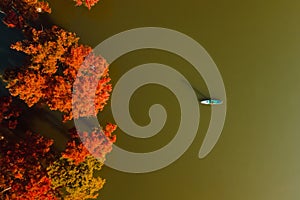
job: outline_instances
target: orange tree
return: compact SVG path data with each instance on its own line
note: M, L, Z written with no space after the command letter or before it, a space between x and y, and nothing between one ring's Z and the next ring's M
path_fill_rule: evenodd
M116 135L112 135L112 132L116 130L116 125L108 123L103 131L99 129L99 128L89 132L83 131L78 132L75 128L69 130L72 138L68 143L65 152L62 153L62 157L71 161L78 164L84 161L87 156L94 156L102 162L104 162L106 154L108 154L112 149L112 145L116 140Z
M108 64L103 58L92 53L91 47L78 44L79 39L74 33L68 32L54 25L51 29L41 30L32 29L31 34L28 34L28 39L12 45L12 48L27 54L27 62L20 68L13 70L7 71L3 77L12 96L19 96L30 107L39 102L46 103L51 110L57 110L64 113L64 122L73 118L94 116L103 109L110 95L112 89L108 72ZM76 109L72 113L72 89L77 75L78 77L77 82L79 90L75 92L80 92L77 99L73 99L73 105ZM84 88L91 88L96 80L99 80L96 86L96 94ZM85 108L83 113L81 108Z
M64 113L64 121L76 118L94 116L103 109L110 95L111 90L110 79L108 72L108 65L103 58L92 53L91 47L78 44L79 38L73 33L64 30L56 26L43 30L38 30L30 26L28 22L36 20L40 12L51 12L48 3L36 0L21 0L17 1L3 0L0 4L1 11L6 14L3 20L9 27L17 27L22 29L26 39L12 45L12 48L27 55L27 59L21 67L6 72L3 77L7 87L12 96L17 96L21 99L30 107L38 103L44 103L52 110L57 110ZM51 147L54 141L27 130L16 142L4 137L0 141L0 193L1 199L31 200L40 199L95 199L98 195L97 193L102 187L106 180L94 176L94 172L101 169L107 153L111 152L112 144L117 139L111 134L117 127L109 123L103 131L96 129L91 132L77 132L74 128L71 132L72 136L66 149L61 155ZM10 98L1 100L0 107L0 125L13 130L18 122L14 119L19 116L19 112L13 109ZM90 9L98 0L76 0L78 6L83 4ZM72 99L73 84L77 89L76 93L77 98ZM84 98L88 103L82 102ZM96 85L94 80L99 80ZM81 135L82 142L78 139ZM72 111L72 103L75 109Z
M80 6L83 5L89 9L90 11L91 7L92 7L97 3L98 3L99 0L72 0L76 2L76 6Z

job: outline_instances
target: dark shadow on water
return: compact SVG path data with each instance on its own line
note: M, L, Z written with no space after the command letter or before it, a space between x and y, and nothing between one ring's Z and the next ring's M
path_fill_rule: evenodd
M67 141L69 137L68 128L62 121L61 114L56 112L51 111L44 107L41 108L37 106L33 106L35 107L24 109L21 116L19 119L20 124L19 125L22 130L20 131L24 133L24 130L31 130L36 133L38 133L49 138L54 139L54 146L59 150L63 150Z
M198 101L201 101L205 99L209 99L211 98L207 96L209 95L206 95L199 91L195 86L191 86L197 97ZM186 84L187 88L185 89L189 89L189 87L187 86L191 85L184 80L181 81L185 84Z
M22 108L22 113L19 119L19 123L16 130L13 131L15 135L10 138L20 138L24 137L24 132L27 130L31 130L44 136L54 139L55 143L54 142L55 147L61 150L63 149L69 137L68 130L71 123L66 124L62 122L62 116L59 112L55 112L51 111L44 106L35 106L28 108L26 104L22 101L15 97L16 102ZM11 69L20 68L24 63L26 57L24 53L19 52L10 48L11 45L15 43L24 39L22 31L18 29L14 28L8 28L2 21L4 14L0 12L0 74L2 75L7 69ZM41 18L33 24L30 24L37 29L43 29L51 27L52 25L47 15L39 17ZM5 87L5 83L0 80L0 96L8 96L9 94L8 90ZM12 132L6 134L12 134Z
M22 33L20 30L16 29L9 28L2 22L3 14L1 14L0 17L0 74L3 74L6 69L10 69L20 67L25 57L25 55L24 54L14 50L10 48L11 44L12 44L23 39ZM1 96L6 95L8 95L8 92L6 88L5 89L5 85L1 80L0 82L0 94Z
M18 98L14 98L15 102L21 107L22 112L19 118L19 122L16 130L12 131L6 131L6 135L10 135L9 137L12 139L22 138L27 137L23 134L28 130L29 130L47 137L54 139L54 145L57 150L63 150L70 136L68 130L74 126L73 120L64 124L62 121L62 114L59 112L50 110L44 105L42 106L38 104L30 108L21 100ZM9 28L1 21L4 15L0 12L0 76L8 69L14 69L19 68L23 65L26 58L26 55L10 48L11 45L24 39L22 31L15 28ZM48 15L43 15L35 22L31 26L39 30L45 29L53 26ZM89 119L79 119L80 127L85 129L81 131L90 131L99 126L98 121ZM5 87L5 83L0 78L0 96L8 96L9 92Z
M24 39L22 31L16 28L8 28L2 21L4 14L0 12L0 74L3 74L6 69L12 69L21 67L25 59L25 54L12 49L9 47L13 44ZM42 29L49 28L53 25L50 20L48 15L42 15L39 20L35 21L34 24L30 24L37 29L41 30ZM8 92L6 88L5 89L5 85L1 80L0 82L0 94L1 96L6 95L8 95Z

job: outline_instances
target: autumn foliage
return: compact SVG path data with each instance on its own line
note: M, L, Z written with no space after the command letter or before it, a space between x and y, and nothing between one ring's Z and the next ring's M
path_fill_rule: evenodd
M71 138L67 145L66 149L60 155L52 146L54 141L37 134L27 131L25 135L16 142L9 141L5 139L0 140L0 195L6 200L26 200L47 199L51 200L62 199L76 200L93 199L97 198L99 190L103 187L105 180L99 177L95 177L95 172L100 170L105 160L105 156L112 150L112 145L117 138L111 133L116 129L116 125L108 123L104 130L95 129L92 133L84 132L77 132L75 128L70 129Z
M76 6L80 6L83 5L89 9L90 11L91 7L93 7L97 2L98 4L99 0L73 0L76 2Z
M97 199L98 191L103 187L105 180L95 174L103 165L106 156L112 149L113 144L116 140L116 136L111 133L116 130L116 125L108 123L103 130L99 128L95 128L90 131L79 131L74 128L69 130L70 137L63 152L55 150L53 140L29 130L27 126L21 128L22 122L19 126L17 119L21 115L20 108L15 102L16 96L26 103L29 112L35 109L34 105L47 105L50 110L63 112L63 121L81 118L95 117L104 107L109 99L112 88L110 81L108 65L104 58L93 53L92 48L85 45L79 44L79 38L74 34L56 26L40 30L33 26L33 22L38 19L39 14L52 12L47 1L33 0L0 0L0 9L5 15L2 21L9 27L22 29L25 39L12 44L11 48L26 55L26 58L22 66L14 66L17 68L8 70L1 77L10 93L10 97L0 97L0 199L9 200L36 200L40 199L51 200L74 200ZM99 0L74 0L78 6L83 5L90 9Z
M20 109L14 104L11 97L0 97L0 127L2 127L10 129L15 129L17 124L17 117L19 117L20 113Z
M52 181L52 188L61 192L68 192L64 195L64 199L71 200L75 200L94 199L98 197L98 191L103 187L105 180L99 177L95 177L95 172L100 170L105 160L106 155L112 150L112 144L116 141L116 137L111 133L116 129L116 125L108 123L104 130L96 129L90 133L88 132L79 132L74 128L70 130L71 138L67 145L66 150L62 154L60 158L51 164L48 168L48 175Z
M58 160L48 167L48 174L52 181L52 188L59 188L61 193L65 193L63 198L66 200L75 200L96 199L98 195L98 191L104 186L105 180L99 177L95 177L95 172L101 170L103 163L91 156L87 156L84 161L76 165L73 162L62 157Z
M11 95L20 97L30 107L39 102L43 102L47 104L51 110L57 110L64 113L64 121L74 118L94 116L103 109L110 95L112 89L108 72L108 64L103 58L92 53L92 49L88 46L78 45L79 38L73 33L68 32L53 25L52 29L40 30L32 29L32 34L28 39L12 45L13 49L20 51L28 55L28 62L20 69L8 71L4 77ZM74 108L72 113L72 91L74 84L78 90L76 90L76 96L73 100L73 104ZM96 88L95 92L90 91Z
M7 26L12 28L16 27L19 28L23 28L29 21L33 21L37 20L40 14L43 13L51 13L51 10L48 3L44 1L34 0L1 0L0 3L0 7L2 11L6 14L3 20L3 21Z
M76 165L84 161L87 156L93 156L103 162L105 161L105 157L112 149L112 145L116 140L116 135L112 135L112 132L116 130L116 125L110 123L106 125L105 130L97 129L93 130L95 131L89 132L79 132L75 129L71 129L70 132L72 136L72 141L68 142L67 147L65 151L62 155L62 157L74 162Z
M51 187L51 181L47 175L46 170L47 163L50 163L53 158L50 151L53 141L45 138L37 134L33 134L28 131L25 136L25 138L16 143L9 142L5 140L0 141L1 150L0 164L0 191L7 190L4 194L5 199L28 200L33 200L39 197L42 199L56 199L55 191Z
M48 2L47 1L39 0L1 0L0 3L0 9L4 14L5 12L5 16L2 20L4 24L11 28L19 28L21 29L28 26L28 23L37 20L40 14L45 13L51 13L51 9ZM80 6L83 5L89 9L98 3L99 0L72 0L76 2L76 6Z

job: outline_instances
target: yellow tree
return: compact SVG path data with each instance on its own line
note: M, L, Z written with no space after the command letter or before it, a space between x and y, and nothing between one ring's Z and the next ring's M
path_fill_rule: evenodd
M78 133L75 129L71 129L70 132L72 136L70 141L68 142L66 150L62 154L59 160L56 161L48 167L48 175L51 179L52 187L55 190L59 189L62 195L64 193L64 199L73 200L95 199L98 195L98 191L103 187L105 180L99 177L95 177L95 172L100 170L104 162L106 154L112 150L112 144L116 141L116 137L111 134L116 128L116 126L108 123L104 130L96 129L90 133L86 132ZM78 138L80 134L81 138Z
M48 167L48 174L51 179L52 188L55 189L60 188L61 193L64 194L64 199L69 200L77 200L92 199L96 199L98 195L98 191L104 186L105 180L99 177L94 176L95 171L100 170L103 164L93 156L87 156L84 161L77 165L72 161L62 157L57 161Z

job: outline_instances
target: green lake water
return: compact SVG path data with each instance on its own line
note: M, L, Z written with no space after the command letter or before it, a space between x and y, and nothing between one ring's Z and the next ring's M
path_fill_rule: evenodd
M204 47L216 63L222 76L226 89L228 110L225 125L220 139L211 153L203 160L198 159L198 152L208 127L211 111L209 106L200 106L201 114L200 128L194 142L182 157L166 168L146 174L129 174L106 167L101 171L101 176L107 179L107 183L101 191L99 200L151 200L155 199L176 200L296 200L300 200L300 132L299 116L300 112L300 2L295 0L280 1L276 0L261 1L257 0L249 1L208 1L198 0L174 1L102 0L90 11L82 7L76 8L71 0L50 0L52 10L51 21L79 35L82 43L94 46L113 35L129 29L148 26L161 27L177 30L191 37ZM118 138L117 145L125 149L137 152L146 152L160 148L169 142L176 133L180 119L179 105L174 95L166 88L156 85L146 85L136 91L131 100L130 105L132 117L137 124L144 125L149 124L148 109L154 102L164 105L169 115L165 126L160 133L150 139L137 139L130 137L120 130L116 131ZM201 76L195 72L191 65L176 55L157 50L140 50L124 55L111 65L110 71L113 85L127 70L144 63L155 62L169 65L184 75L201 93L208 94L207 88ZM99 117L103 123L114 122L109 104ZM40 124L50 130L54 126L45 118Z

